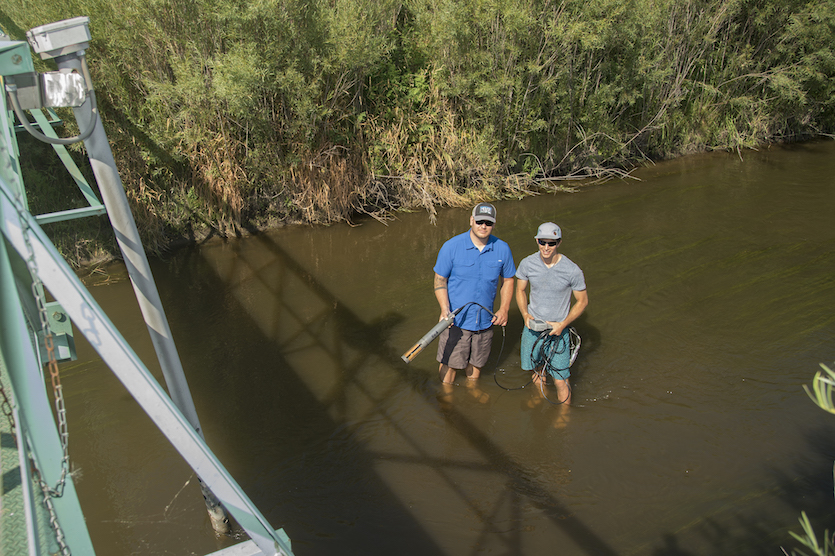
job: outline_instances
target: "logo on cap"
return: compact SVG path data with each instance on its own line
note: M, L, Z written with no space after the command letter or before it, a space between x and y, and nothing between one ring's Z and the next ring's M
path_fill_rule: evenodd
M492 204L488 203L480 203L474 207L472 214L473 217L482 217L490 221L495 222L496 212L495 208Z

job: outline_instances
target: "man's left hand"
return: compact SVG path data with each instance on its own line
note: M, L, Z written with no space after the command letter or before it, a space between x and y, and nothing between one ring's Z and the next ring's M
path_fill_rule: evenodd
M551 326L551 330L548 334L552 336L557 336L561 335L566 326L566 325L563 321L557 322L553 322L545 321Z

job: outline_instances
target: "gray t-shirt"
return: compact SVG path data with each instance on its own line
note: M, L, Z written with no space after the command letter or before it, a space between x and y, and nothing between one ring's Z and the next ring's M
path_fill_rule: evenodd
M528 308L528 312L533 318L544 321L557 322L564 320L569 312L572 292L585 290L586 286L582 270L572 261L563 254L557 263L549 269L543 262L538 252L524 258L518 266L516 277L529 282L531 289Z

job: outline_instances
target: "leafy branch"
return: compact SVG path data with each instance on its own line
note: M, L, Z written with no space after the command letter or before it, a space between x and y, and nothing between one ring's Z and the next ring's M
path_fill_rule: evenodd
M835 372L823 363L820 365L826 374L826 377L822 371L817 372L813 379L811 389L804 384L804 389L814 403L826 411L835 414L835 401L833 398L835 394Z
M804 389L812 401L827 412L835 414L835 372L822 362L820 365L823 370L816 373L813 379L811 388L804 384ZM790 532L793 538L812 551L812 556L835 556L835 535L830 535L829 530L825 530L823 537L823 544L819 543L806 513L802 512L799 520L804 534L800 535ZM796 551L792 550L792 556L811 556L806 552L800 550ZM788 555L784 547L782 552ZM835 468L832 472L835 476Z

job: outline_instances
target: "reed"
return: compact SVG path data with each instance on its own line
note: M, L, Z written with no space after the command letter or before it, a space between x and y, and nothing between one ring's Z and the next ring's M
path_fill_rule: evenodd
M80 15L90 15L94 39L88 52L105 123L140 229L152 250L160 250L173 239L208 229L224 234L285 222L329 223L367 214L383 220L395 210L425 210L432 220L438 206L465 206L484 199L514 198L556 188L570 189L576 178L604 179L626 175L635 164L702 150L748 148L764 142L802 139L835 131L834 4L791 0L502 0L441 0L431 3L385 0L269 0L243 4L226 0L75 0L61 3L8 0L0 10L0 22L16 40L30 27Z

